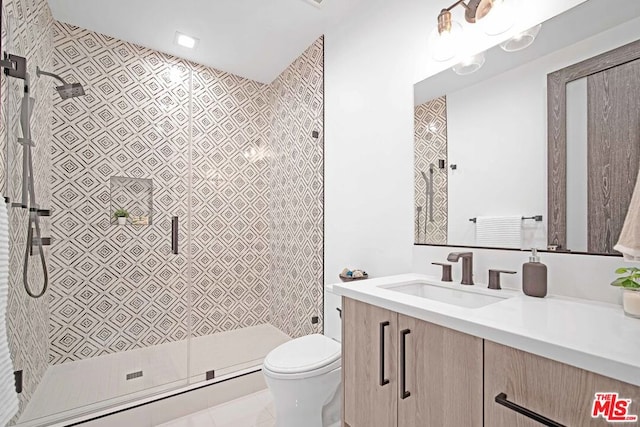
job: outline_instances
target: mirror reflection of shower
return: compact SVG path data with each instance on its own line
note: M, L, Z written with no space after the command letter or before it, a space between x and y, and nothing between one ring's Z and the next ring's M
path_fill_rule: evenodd
M51 211L40 208L36 200L32 148L36 145L31 136L31 121L35 99L30 96L30 78L29 73L25 73L24 84L24 96L21 104L20 121L22 132L22 138L18 138L18 142L23 146L23 161L22 202L16 205L29 210L26 246L23 267L23 282L26 293L33 298L41 298L46 292L49 280L43 246L51 244L51 238L42 238L39 216L49 216ZM55 74L41 70L37 66L36 73L37 77L48 76L60 81L63 85L55 87L62 100L85 95L84 89L80 83L68 83L61 77ZM29 283L28 271L29 259L37 247L43 271L43 283L40 291L34 292Z

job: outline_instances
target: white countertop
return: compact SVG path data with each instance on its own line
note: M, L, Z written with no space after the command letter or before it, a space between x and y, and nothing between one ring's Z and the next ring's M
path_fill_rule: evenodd
M417 274L406 274L331 285L334 293L505 345L632 384L640 387L640 320L625 316L621 306L550 295L545 298L528 297L518 291L508 290L488 290L485 285L465 286L458 284L441 282L433 277ZM420 281L465 290L471 290L490 295L501 295L509 298L480 308L465 308L402 293L379 287Z

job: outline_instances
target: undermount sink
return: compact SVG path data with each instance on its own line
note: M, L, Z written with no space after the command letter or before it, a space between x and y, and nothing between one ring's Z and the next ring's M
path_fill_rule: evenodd
M380 287L389 290L449 304L469 308L479 308L505 300L508 296L489 295L469 290L459 289L452 288L424 283L412 283L408 284L404 284L385 286Z

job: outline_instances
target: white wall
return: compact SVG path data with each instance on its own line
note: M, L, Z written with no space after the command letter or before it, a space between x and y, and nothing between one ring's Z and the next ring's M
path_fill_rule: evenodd
M470 87L447 95L447 110L449 162L457 165L457 170L449 172L449 244L475 245L475 225L467 219L482 215L545 215L545 222L524 221L526 238L523 247L546 248L547 180L547 133L546 78L547 74L640 38L640 19L636 19L574 45L558 51ZM585 250L585 247L568 247L574 250ZM586 237L586 227L580 234ZM582 170L582 183L586 176Z
M419 24L423 20L412 14L419 10L419 16L426 17L425 2L416 0L393 2L374 0L356 17L325 34L325 283L336 282L338 273L345 267L365 269L371 276L381 276L411 271L413 224L413 94L414 60Z
M412 242L413 218L412 206L413 134L413 83L444 68L429 63L425 58L427 36L440 9L449 5L449 1L408 0L400 2L371 0L350 19L326 32L325 44L325 283L337 282L337 273L345 266L365 268L373 277L418 270L422 265L426 267L433 258L432 254L415 254ZM583 1L577 0L528 0L537 3L539 14L557 14ZM610 272L613 262L602 257L564 256L573 258L580 268L586 264L595 271ZM507 251L491 251L491 260L498 264L514 253ZM572 260L565 268L560 262L557 270L572 272L575 268Z

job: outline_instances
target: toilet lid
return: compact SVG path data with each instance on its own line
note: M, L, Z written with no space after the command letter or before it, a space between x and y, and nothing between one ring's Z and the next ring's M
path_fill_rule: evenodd
M265 368L272 372L282 374L294 374L317 370L330 365L334 365L341 358L341 347L339 343L323 335L317 334L313 334L289 341L277 347L268 354L264 361Z

